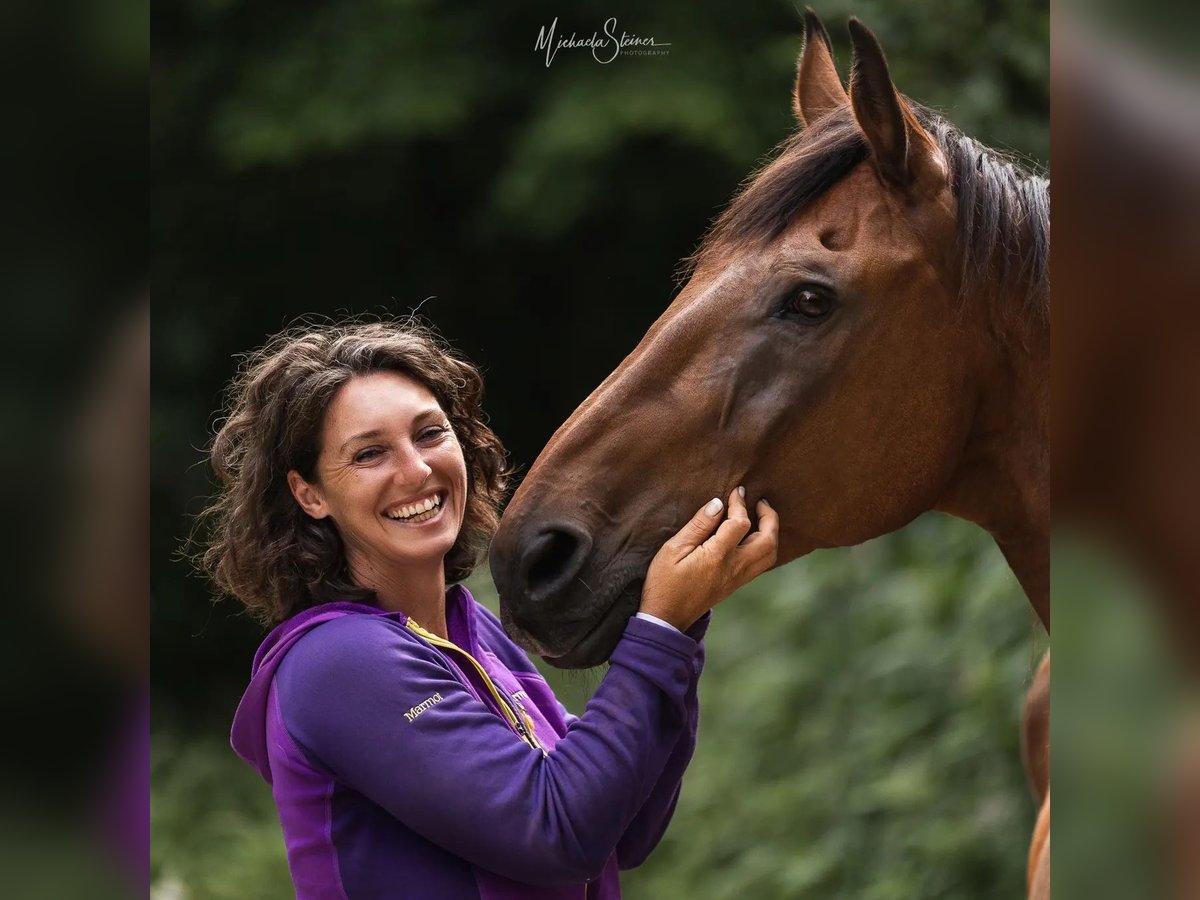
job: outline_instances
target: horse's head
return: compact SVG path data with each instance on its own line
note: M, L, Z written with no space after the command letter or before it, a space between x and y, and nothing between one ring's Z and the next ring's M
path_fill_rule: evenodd
M707 499L744 483L751 498L766 496L780 513L780 563L819 547L850 545L897 528L938 503L961 466L983 368L999 366L982 304L963 304L964 252L959 239L962 170L1000 164L942 121L908 103L893 86L882 50L871 31L851 20L854 57L849 93L841 85L825 30L810 12L793 97L800 130L731 203L695 255L691 279L637 347L553 436L512 500L493 544L491 562L507 628L529 648L566 667L592 666L606 658L639 602L642 580L654 552Z

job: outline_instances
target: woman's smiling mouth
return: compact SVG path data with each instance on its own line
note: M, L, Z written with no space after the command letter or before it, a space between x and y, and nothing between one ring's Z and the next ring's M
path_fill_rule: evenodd
M406 524L417 524L429 521L437 517L443 509L446 493L439 491L418 500L395 505L384 511L383 515L390 520Z

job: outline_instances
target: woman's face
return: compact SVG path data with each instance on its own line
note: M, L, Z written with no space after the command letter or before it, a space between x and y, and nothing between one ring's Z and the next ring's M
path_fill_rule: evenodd
M315 518L332 518L345 545L351 571L359 574L373 569L383 573L440 565L453 545L461 527L467 500L467 475L462 449L437 399L422 383L399 373L379 372L353 378L338 390L327 410L322 430L316 483L308 483L293 470L288 477L294 496L307 513Z

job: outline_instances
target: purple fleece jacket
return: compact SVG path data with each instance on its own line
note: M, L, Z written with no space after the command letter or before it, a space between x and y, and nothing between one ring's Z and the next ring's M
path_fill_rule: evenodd
M707 615L685 635L636 617L630 620L603 680L581 718L569 715L522 651L506 636L496 618L461 586L447 591L448 638L483 667L491 687L463 654L438 648L410 628L405 614L352 603L331 603L304 611L272 630L255 656L252 679L233 720L232 747L272 785L298 900L414 898L444 900L614 900L620 896L617 869L638 866L660 840L674 809L682 776L694 750L698 719L697 684L703 662L702 640ZM520 727L504 716L501 704L516 712ZM532 726L533 742L520 735Z

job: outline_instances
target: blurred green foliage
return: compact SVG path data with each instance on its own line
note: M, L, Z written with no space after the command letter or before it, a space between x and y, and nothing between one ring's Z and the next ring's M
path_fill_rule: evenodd
M152 885L165 897L233 900L294 898L283 841L271 792L260 776L233 755L226 740L217 735L197 736L157 727L152 733L150 826Z
M632 347L670 299L675 268L744 177L792 128L790 93L802 22L793 3L724 3L455 5L423 0L264 2L186 0L152 8L152 242L155 296L151 524L155 713L152 852L156 884L164 897L267 898L292 896L269 790L229 752L224 736L260 633L230 602L211 605L206 586L176 557L189 517L211 488L201 455L235 358L300 314L422 309L457 346L485 367L490 417L517 466L527 468L549 435ZM929 515L900 533L851 550L820 552L760 580L718 609L710 636L701 742L673 825L659 850L623 883L630 898L825 897L1010 897L1020 895L1032 809L1019 765L1017 712L1041 645L1025 601L989 539L971 525ZM846 73L849 59L844 19L856 13L880 35L899 87L981 140L1048 163L1049 4L1012 1L932 0L923 4L838 0L818 5ZM558 33L590 34L612 15L629 31L671 44L669 55L596 63L583 51L562 51L550 66L533 46L539 30L558 17ZM595 676L553 674L556 690L577 711L595 685ZM669 478L672 460L646 478Z

